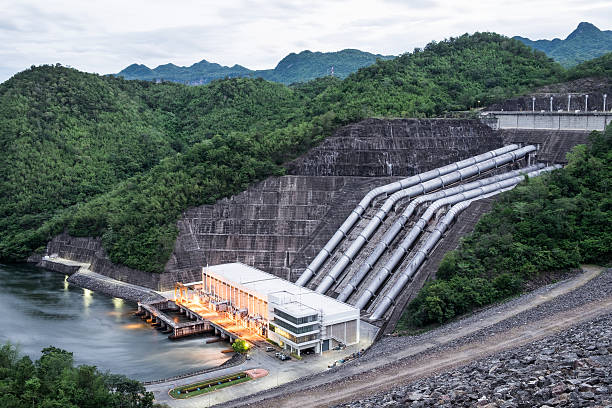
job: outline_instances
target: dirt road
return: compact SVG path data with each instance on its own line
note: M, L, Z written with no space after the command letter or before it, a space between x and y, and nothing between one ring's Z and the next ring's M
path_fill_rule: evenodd
M228 406L279 407L327 407L387 389L412 380L456 367L495 353L529 343L593 318L612 311L612 294L605 298L586 302L579 307L557 313L553 310L546 318L530 321L494 334L487 338L468 342L461 346L427 354L431 350L484 329L574 291L589 282L601 272L601 268L585 265L583 274L557 285L552 289L536 296L526 296L514 302L513 307L479 318L473 319L461 327L405 349L361 363L344 367L340 370L296 384L294 389L273 389L262 395L250 397L228 404Z
M454 349L418 360L404 362L398 367L382 368L373 372L367 372L347 382L327 385L321 389L309 390L295 393L285 397L266 401L260 405L252 406L279 407L327 407L366 396L375 392L380 392L406 382L453 368L501 351L523 345L545 337L584 321L592 319L602 314L612 312L612 298L605 301L589 303L579 309L556 315L545 321L537 321L526 326L515 328L503 333L496 335L481 343L471 343L458 349Z

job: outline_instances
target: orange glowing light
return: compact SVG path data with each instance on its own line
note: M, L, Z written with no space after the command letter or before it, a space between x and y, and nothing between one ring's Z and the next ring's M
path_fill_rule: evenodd
M137 323L133 323L129 324L125 324L121 326L123 329L130 330L134 330L141 329L142 327L142 325Z

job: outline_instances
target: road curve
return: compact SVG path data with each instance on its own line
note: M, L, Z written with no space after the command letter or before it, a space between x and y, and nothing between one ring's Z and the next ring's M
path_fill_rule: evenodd
M352 400L420 378L453 368L504 350L527 344L603 314L612 312L612 296L583 304L579 307L550 315L545 318L537 320L499 332L483 340L470 341L460 346L437 352L427 354L428 351L479 331L569 293L583 286L601 273L602 268L591 266L583 266L584 273L557 285L552 289L536 296L526 296L509 309L496 313L484 318L472 320L469 324L438 337L433 341L429 341L398 351L391 356L384 356L357 364L347 366L328 375L319 376L302 382L302 389L294 392L282 388L227 403L223 406L276 407L316 407L329 406Z

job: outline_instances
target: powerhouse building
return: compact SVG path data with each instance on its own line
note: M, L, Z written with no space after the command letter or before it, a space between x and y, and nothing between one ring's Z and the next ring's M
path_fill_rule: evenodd
M230 263L203 268L202 281L202 293L216 310L233 314L237 319L242 319L264 336L286 349L299 355L302 351L310 349L320 353L331 349L340 344L351 345L359 342L360 310L349 305L241 263Z

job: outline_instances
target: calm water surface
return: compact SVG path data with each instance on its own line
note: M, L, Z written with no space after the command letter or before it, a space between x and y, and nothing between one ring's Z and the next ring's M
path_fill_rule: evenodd
M131 315L137 310L136 304L115 298L111 298L68 284L63 275L27 265L0 265L0 343L8 341L19 345L21 352L29 355L34 359L39 358L41 349L50 345L73 352L77 364L95 365L101 370L125 375L140 380L149 380L167 377L221 364L229 358L220 351L229 347L227 343L204 344L202 336L171 342L167 336L152 328L140 319Z

